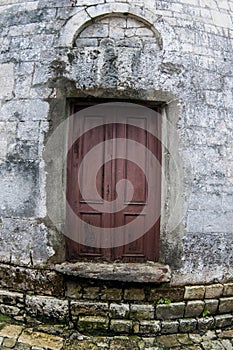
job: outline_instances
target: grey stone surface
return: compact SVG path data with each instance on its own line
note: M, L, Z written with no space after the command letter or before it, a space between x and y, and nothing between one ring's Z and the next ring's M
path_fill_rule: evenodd
M39 264L44 261L48 260L55 253L49 242L48 237L48 233L46 228L44 224L38 224L35 220L31 219L10 219L7 218L2 220L2 226L0 234L1 244L0 254L2 261L16 264L21 265L21 263L27 265Z
M140 324L139 329L139 333L146 335L150 334L153 335L159 334L161 330L161 325L159 321L155 321L151 320L152 321L141 321Z
M113 318L128 318L129 316L129 314L130 308L128 304L119 304L111 303L110 306L110 316Z
M80 262L75 263L65 263L58 265L55 267L57 271L69 276L78 276L84 278L90 278L94 279L115 281L128 282L137 282L141 283L154 282L167 282L170 280L171 274L169 266L156 263L149 262L145 264L131 263L126 264L122 263L102 263Z
M179 322L180 323L179 328L179 332L186 333L195 333L195 332L197 328L197 320L193 318L189 318L191 319L180 319Z
M179 322L177 321L162 321L161 326L161 333L164 334L173 334L178 332L179 326Z
M60 300L56 298L51 297L37 296L31 296L27 295L26 298L25 303L27 312L32 316L37 317L46 318L50 320L55 320L63 322L67 321L69 316L68 304L68 300Z

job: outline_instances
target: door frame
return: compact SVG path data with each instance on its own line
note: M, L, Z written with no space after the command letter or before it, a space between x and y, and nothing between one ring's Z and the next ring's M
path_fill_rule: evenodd
M139 106L143 106L151 109L161 114L162 106L161 108L161 103L150 101L125 100L113 99L97 99L93 98L87 99L82 99L69 99L69 114L73 115L76 107L80 110L99 104L113 102L125 102L133 104L138 104ZM162 143L161 145L162 122L160 118L159 123L159 133L158 138L159 148L159 152L156 156L161 165L162 161ZM68 147L71 147L72 139L72 126L73 118L72 116L69 128L68 137ZM158 233L158 242L160 242L160 216L155 225ZM71 157L68 157L67 162L67 167L68 171L72 171L72 161ZM160 188L159 187L160 194L160 207L162 210L161 195L162 188L161 177L161 173L159 178ZM67 196L69 196L69 192L72 184L68 183L69 179L67 178L67 189L66 187L67 192ZM110 257L106 250L106 257L101 256L101 260L108 260ZM158 252L155 256L155 261L159 261L159 253L160 249L158 247ZM70 260L68 249L66 248L66 259ZM132 261L132 260L125 258L121 261ZM77 261L84 258L80 256L81 257L74 259ZM70 244L67 243L69 239L66 238L66 247ZM104 253L104 249L100 249Z

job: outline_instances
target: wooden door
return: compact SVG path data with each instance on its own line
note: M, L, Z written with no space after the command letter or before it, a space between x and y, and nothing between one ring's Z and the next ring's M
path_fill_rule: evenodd
M133 104L102 104L89 108L84 104L73 104L72 109L73 118L71 116L69 135L69 148L67 166L67 200L68 204L66 228L67 260L94 259L100 259L130 261L158 260L159 254L160 208L161 195L160 191L161 173L161 134L161 120L159 112ZM151 165L147 150L156 157L157 165L152 175L145 176L146 171ZM137 231L141 230L141 234L135 239L135 230L128 231L124 228L138 218ZM156 215L152 226L145 232L146 220L149 215ZM153 213L149 212L148 197L153 200ZM126 178L121 188L121 194L117 193L117 185ZM79 220L80 226L70 213L70 206ZM138 146L142 144L142 152L138 152ZM92 150L96 150L94 154L87 160ZM136 165L140 156L140 166ZM123 202L122 206L118 207L118 202ZM108 204L112 208L106 212ZM134 141L135 147L131 146Z

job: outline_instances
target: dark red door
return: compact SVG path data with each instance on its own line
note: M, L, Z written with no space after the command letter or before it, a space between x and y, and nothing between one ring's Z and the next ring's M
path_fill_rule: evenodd
M67 175L67 221L66 226L67 260L77 260L81 258L104 259L132 261L158 260L159 251L160 207L161 195L160 191L161 173L161 147L160 138L161 121L159 112L139 105L117 103L112 104L102 104L89 108L85 105L74 104L70 124Z

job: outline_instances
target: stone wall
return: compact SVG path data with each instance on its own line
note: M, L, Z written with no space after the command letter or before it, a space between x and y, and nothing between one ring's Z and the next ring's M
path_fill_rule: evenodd
M0 98L1 102L0 121L0 262L22 266L42 266L56 262L64 261L64 236L58 230L64 226L64 170L59 157L65 148L66 138L62 139L58 154L54 152L54 159L46 159L43 153L46 141L59 124L66 118L68 99L88 96L143 101L163 102L163 138L169 152L164 152L163 161L166 181L163 185L161 242L161 262L169 264L176 284L208 283L232 281L232 235L233 231L232 182L233 161L232 156L232 62L232 20L233 2L229 0L223 1L207 0L153 1L141 0L113 2L109 1L77 0L30 1L12 0L2 0L0 6L0 45ZM60 221L52 223L53 211Z
M172 287L167 283L152 283L148 284L113 281L101 281L62 275L47 269L42 271L23 268L18 269L12 268L10 281L7 289L0 289L0 312L16 320L34 324L35 320L50 323L65 324L83 334L114 335L122 335L127 334L147 337L166 334L187 333L204 333L208 330L213 330L233 326L233 283L216 284L176 287ZM4 283L7 279L8 267L1 265L1 288L7 287Z

